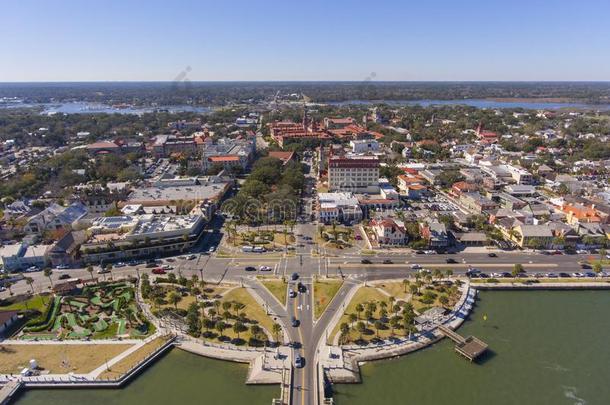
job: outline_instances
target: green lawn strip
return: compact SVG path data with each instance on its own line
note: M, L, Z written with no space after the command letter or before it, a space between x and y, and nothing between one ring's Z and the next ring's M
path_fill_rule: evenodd
M108 328L108 324L107 323L104 319L100 318L97 322L95 322L93 326L96 332L100 332Z
M32 310L36 310L42 313L44 313L47 307L52 300L51 296L34 295L30 298L24 301L19 302L6 306L0 307L0 310L15 310L19 311Z
M126 320L124 319L119 319L118 322L118 330L117 334L119 335L123 335L126 334Z
M328 279L326 280L319 280L314 282L314 315L316 319L320 317L334 297L344 281L337 279Z
M259 278L260 282L267 288L272 295L274 295L281 304L284 305L286 304L287 290L287 283L281 279Z

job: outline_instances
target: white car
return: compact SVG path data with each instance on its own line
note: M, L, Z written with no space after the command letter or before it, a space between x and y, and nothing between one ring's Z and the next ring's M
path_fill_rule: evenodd
M430 255L437 254L437 252L433 250L427 250L423 252L427 255Z
M579 254L589 254L591 253L587 250L577 250L576 253Z
M263 265L262 264L259 268L260 271L270 271L273 269L269 266Z
M577 278L581 278L585 276L584 274L579 272L574 272L576 273L572 273L571 276Z
M502 278L503 276L503 274L501 273L493 272L492 274L491 272L491 277L494 278Z
M67 265L57 265L55 268L56 270L60 270L69 269L69 266Z
M421 266L418 264L412 264L411 267L412 270L417 270L421 269Z
M36 272L42 270L36 266L32 266L28 268L24 271L27 272Z
M186 257L187 260L192 260L196 259L196 255L192 254L191 254L187 256Z

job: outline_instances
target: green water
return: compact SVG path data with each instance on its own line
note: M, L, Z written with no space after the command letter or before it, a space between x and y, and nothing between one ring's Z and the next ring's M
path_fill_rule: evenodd
M472 334L487 342L493 352L479 364L472 364L455 353L452 344L446 341L414 354L402 358L365 364L362 368L363 384L335 386L335 400L338 405L381 404L406 404L429 405L444 404L461 405L494 404L579 405L610 404L610 316L605 312L610 306L610 292L594 291L573 291L540 292L481 292L475 311L459 331L465 335ZM486 313L487 321L482 320Z
M248 386L244 384L247 371L247 365L233 363L209 359L174 349L156 363L123 389L26 390L15 403L19 405L48 405L81 404L93 405L138 404L154 405L189 404L232 404L269 405L273 397L279 397L280 390L278 385L264 386Z

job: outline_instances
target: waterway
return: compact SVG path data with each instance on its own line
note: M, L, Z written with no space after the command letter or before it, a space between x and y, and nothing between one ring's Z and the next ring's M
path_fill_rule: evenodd
M64 102L62 103L20 103L0 104L0 109L17 108L35 108L41 110L41 114L45 115L64 114L92 114L96 113L119 114L131 114L140 115L146 113L163 111L172 113L181 112L207 113L213 110L209 107L185 105L162 106L150 107L132 106L114 107L103 103L85 102Z
M452 343L446 340L422 351L398 359L367 363L362 368L363 384L335 386L335 400L337 405L394 404L511 405L517 404L556 405L610 404L610 351L607 346L610 333L610 318L605 311L610 305L610 293L599 291L553 291L542 292L494 291L481 293L479 302L470 319L458 331L463 335L475 335L488 343L493 352L478 364L472 364L454 352Z
M76 404L99 405L123 405L144 404L148 405L231 404L270 405L272 398L280 396L279 385L261 386L248 386L244 384L247 372L247 365L210 359L188 353L178 349L174 349L122 389L93 389L25 390L14 403L18 405L55 405Z
M327 103L334 105L365 105L384 104L398 106L413 106L418 105L425 107L436 105L443 106L450 105L463 105L483 109L483 108L496 109L508 108L513 109L519 108L541 110L556 110L565 108L595 110L610 110L610 104L591 105L583 103L565 102L567 103L553 102L548 102L521 100L517 101L502 101L490 99L464 99L446 100L425 99L421 100L353 100Z

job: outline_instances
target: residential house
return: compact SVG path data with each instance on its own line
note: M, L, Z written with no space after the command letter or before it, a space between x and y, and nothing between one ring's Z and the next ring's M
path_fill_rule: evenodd
M392 218L385 218L381 219L375 219L371 220L370 225L372 229L374 238L380 245L404 245L408 241L406 230L403 222Z

